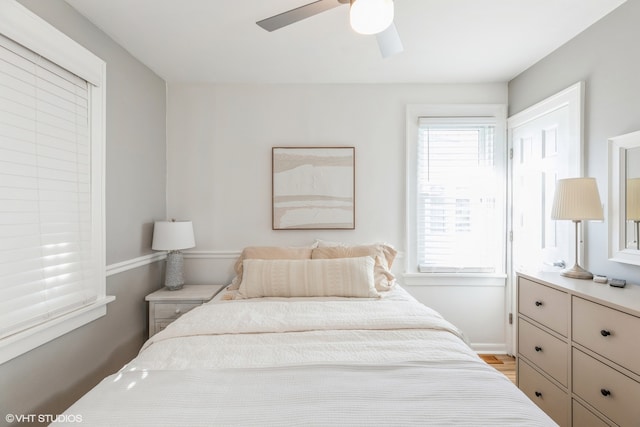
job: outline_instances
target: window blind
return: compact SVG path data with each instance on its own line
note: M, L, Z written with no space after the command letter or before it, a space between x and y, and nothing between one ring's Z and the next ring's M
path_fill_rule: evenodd
M0 36L0 339L96 301L99 291L94 266L96 262L92 238L93 228L91 204L91 150L89 128L89 87L87 82L10 40Z
M497 201L502 188L495 169L495 118L420 118L419 123L417 181L417 251L419 271L439 273L454 272L495 273L500 262L501 222L503 217L497 211Z

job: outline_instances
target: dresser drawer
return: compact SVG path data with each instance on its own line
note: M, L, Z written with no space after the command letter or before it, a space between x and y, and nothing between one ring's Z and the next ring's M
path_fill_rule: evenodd
M569 316L568 317L569 298L567 293L542 285L524 278L520 277L518 281L518 308L519 312L541 324L559 333L563 336L567 336Z
M533 325L523 319L519 319L518 328L518 352L532 362L563 385L568 386L568 344Z
M628 369L640 375L640 318L626 314L610 308L573 296L572 324L573 340L578 343Z
M591 412L578 402L573 400L572 404L573 418L573 425L577 427L610 427L610 425L603 421L598 417Z
M573 348L573 392L610 419L621 426L638 426L640 422L640 384L632 379L578 350Z
M569 405L567 393L563 391L521 359L518 360L518 387L538 406L557 423L561 426L569 426Z
M176 319L185 313L200 305L200 303L155 303L154 307L156 319Z

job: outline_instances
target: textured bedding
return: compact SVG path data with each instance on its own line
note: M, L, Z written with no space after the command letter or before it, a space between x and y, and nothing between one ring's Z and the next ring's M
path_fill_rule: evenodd
M416 301L399 287L378 299L313 298L213 301L189 312L147 342L138 356L118 373L107 378L68 410L67 414L81 414L86 425L166 426L227 425L319 425L549 426L556 425L505 377L481 361L465 342L461 333L437 313Z

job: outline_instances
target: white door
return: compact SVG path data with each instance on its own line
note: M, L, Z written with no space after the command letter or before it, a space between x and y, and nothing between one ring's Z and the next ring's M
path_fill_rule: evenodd
M567 147L569 140L569 120L568 107L564 106L518 127L513 130L513 175L513 223L512 227L513 239L512 249L513 255L513 269L517 271L538 270L553 270L573 262L569 258L571 223L564 221L555 221L550 218L556 179L570 177L570 172L567 167L570 163Z
M511 166L511 255L508 291L510 306L508 312L515 316L515 271L560 270L564 265L571 266L574 261L574 227L570 221L553 221L550 216L557 179L581 176L582 169L581 152L582 141L581 122L583 84L579 83L508 119ZM515 332L513 325L509 325L511 341L507 346L515 352Z

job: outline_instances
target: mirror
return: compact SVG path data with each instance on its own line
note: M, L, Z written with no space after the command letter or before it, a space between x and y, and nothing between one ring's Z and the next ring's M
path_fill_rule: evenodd
M640 250L640 147L627 149L626 154L626 220L625 224L626 230L626 237L627 249L631 249Z
M640 265L640 131L609 139L609 260L632 264Z

